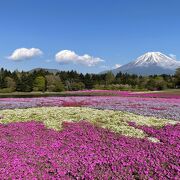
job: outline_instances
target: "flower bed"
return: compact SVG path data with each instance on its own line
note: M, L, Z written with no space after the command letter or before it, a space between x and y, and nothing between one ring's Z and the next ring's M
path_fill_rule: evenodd
M87 120L92 123L115 132L120 133L127 136L143 138L147 135L143 131L128 125L129 120L130 121L134 122L140 125L153 126L158 127L162 127L168 124L175 124L178 122L172 120L162 119L151 117L146 117L126 112L117 111L109 110L99 110L90 108L80 107L42 107L40 108L17 109L11 110L0 110L0 123L4 123L6 124L12 122L18 122L34 120L41 121L49 128L52 128L58 130L62 130L62 122L65 121L73 122L77 122L81 120Z
M177 180L180 179L179 161L180 157L179 141L180 137L180 124L177 123L180 119L180 99L176 99L171 97L161 98L157 97L153 98L149 96L143 97L140 95L136 95L126 93L113 96L71 97L24 98L0 98L0 105L0 179L31 179L126 179L130 180L139 179L156 179L160 180L169 179Z
M169 179L178 180L180 177L179 165L180 153L179 149L180 125L168 125L158 130L155 128L143 126L137 126L145 131L151 136L159 138L160 142L155 144L147 139L142 139L123 136L109 131L106 129L95 126L85 121L81 121L77 123L63 123L63 131L56 131L51 129L47 129L41 122L30 121L32 122L20 122L5 124L7 125L0 124L0 179L23 179L24 177L27 179L130 179L155 179L162 180Z
M69 106L76 107L88 107L100 109L110 109L114 110L131 112L137 114L147 116L153 116L158 118L162 118L171 119L179 121L180 119L180 99L166 98L153 98L131 97L108 96L94 96L92 97L57 97L35 98L1 98L0 101L0 109L7 109L22 108L35 107L50 106L71 107Z
M113 94L113 96L130 97L138 97L155 98L167 98L180 99L180 95L177 91L177 94L172 92L162 92L160 91L156 92L142 91L138 92L132 91L128 91L112 90L82 90L78 91L69 91L68 93L72 94L85 95L95 95L108 96L106 95L112 96Z

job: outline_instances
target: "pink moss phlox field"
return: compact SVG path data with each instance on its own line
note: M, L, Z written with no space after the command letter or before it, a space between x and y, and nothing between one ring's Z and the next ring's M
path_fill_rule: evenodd
M112 95L126 97L140 97L157 98L167 98L180 99L180 95L171 93L165 93L161 92L157 93L151 92L138 92L128 91L112 90L81 90L79 91L71 91L68 93L75 94L87 94L91 95L95 94L104 95Z
M71 107L69 106L76 107L89 107L101 109L108 109L124 111L130 112L146 116L154 116L154 117L170 119L179 121L180 119L180 99L170 98L154 98L136 97L132 97L110 96L90 96L92 97L84 96L78 97L72 96L74 97L55 97L27 98L0 98L0 109L4 109L25 108L31 107L54 106L59 106L64 107L62 106Z
M27 122L11 123L6 125L0 124L0 179L23 179L24 176L27 179L108 179L126 179L130 180L137 179L153 179L162 180L169 179L178 180L180 177L179 165L180 155L180 146L179 142L180 134L180 125L172 126L166 126L162 129L158 129L142 126L137 128L142 128L152 136L156 137L161 141L158 143L154 143L146 139L142 139L127 137L114 133L102 128L96 127L85 121L81 121L77 123L64 123L64 129L61 131L55 131L51 129L47 129L41 122L30 121L32 122ZM129 123L133 126L136 124Z

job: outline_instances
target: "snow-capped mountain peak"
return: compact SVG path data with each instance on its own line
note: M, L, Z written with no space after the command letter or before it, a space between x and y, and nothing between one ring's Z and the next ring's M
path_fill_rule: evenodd
M142 66L155 65L163 67L168 66L172 66L177 63L177 61L170 57L166 55L161 53L162 52L148 52L143 55L139 57L134 61L134 65L138 66Z
M112 70L113 73L116 74L119 72L134 74L143 75L163 74L174 74L175 70L179 67L180 67L180 61L176 61L176 60L160 52L148 52L143 55L139 57L135 60L116 69Z

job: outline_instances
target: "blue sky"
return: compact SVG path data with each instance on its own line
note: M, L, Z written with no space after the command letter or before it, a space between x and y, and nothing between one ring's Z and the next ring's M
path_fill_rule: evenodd
M160 51L166 54L172 54L176 55L177 59L180 59L180 0L0 0L0 66L12 70L18 69L29 70L37 67L54 68L62 70L69 70L74 69L80 72L99 72L115 66L115 64L124 64L133 60L148 51ZM21 52L22 48L26 48L23 55ZM30 53L29 57L24 57L26 53ZM19 52L13 52L19 48ZM35 52L30 48L35 48ZM18 59L17 55L22 56Z

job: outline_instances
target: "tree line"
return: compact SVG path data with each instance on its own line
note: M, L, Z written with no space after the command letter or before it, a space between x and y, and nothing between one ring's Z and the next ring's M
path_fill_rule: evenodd
M100 89L123 90L162 90L168 88L168 89L172 88L172 89L180 87L180 68L177 69L175 75L168 75L164 74L160 75L142 76L119 73L115 76L110 72L103 74L93 74L85 73L87 74L78 73L75 71L62 71L55 73L51 73L45 70L41 69L36 71L28 72L24 72L14 71L12 72L5 69L1 68L0 73L0 92L2 93L19 91L20 92L26 92L39 91L46 92L44 91L50 92L73 91L85 89Z

